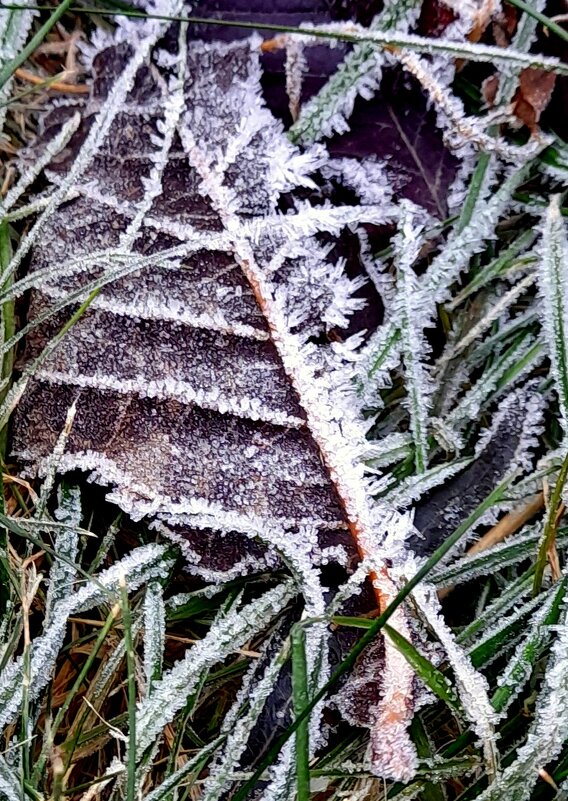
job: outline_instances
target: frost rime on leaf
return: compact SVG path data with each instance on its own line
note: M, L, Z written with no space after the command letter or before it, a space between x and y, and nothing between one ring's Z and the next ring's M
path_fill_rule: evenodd
M311 615L324 611L320 566L331 556L320 541L335 531L350 531L362 557L372 557L383 536L384 511L373 502L364 464L367 428L352 381L355 339L338 346L315 344L331 325L344 324L362 302L352 295L359 287L314 237L321 231L337 236L345 226L383 222L393 212L390 204L337 207L298 204L286 215L276 209L280 195L299 186L315 187L309 173L322 162L321 150L295 150L260 100L257 41L224 45L187 44L183 32L169 50L152 51L161 29L148 19L139 27L127 21L108 50L91 54L96 78L78 130L67 149L48 166L54 190L16 258L33 248L31 318L26 357L34 360L69 316L61 301L72 292L77 305L95 281L100 293L67 335L42 361L19 406L15 429L15 453L44 472L67 409L76 402L76 417L58 468L88 470L94 479L112 487L111 498L136 519L149 514L187 540L194 553L209 529L227 537L243 536L260 541L289 565ZM411 776L416 760L405 729L412 715L411 672L406 670L403 693L389 699L397 736L376 737L375 770L394 778ZM327 674L326 633L324 625L311 627L306 651L313 690L322 684ZM137 748L148 748L162 725L152 717L163 686L158 680L142 703L139 721L146 730ZM379 607L384 608L397 589L379 558L374 580ZM385 687L397 679L394 651L384 664ZM103 282L119 261L125 270L110 283ZM74 268L55 273L51 264L60 259ZM317 744L318 715L312 719L313 742ZM402 610L394 623L405 628Z

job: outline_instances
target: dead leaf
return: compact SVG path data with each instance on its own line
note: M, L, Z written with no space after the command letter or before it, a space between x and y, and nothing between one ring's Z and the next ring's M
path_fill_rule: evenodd
M456 15L454 11L450 7L440 0L424 0L421 6L420 15L418 23L418 34L425 36L438 37L442 35L448 25L455 21Z
M383 207L378 204L315 205L298 191L298 206L284 216L278 206L282 193L305 185L303 156L288 143L281 126L259 102L257 48L192 43L187 56L187 77L173 89L162 72L142 64L132 88L117 104L115 82L134 56L126 42L98 53L93 62L97 77L83 111L83 126L60 160L51 163L48 176L57 186L74 162L73 197L47 220L31 258L30 273L38 273L28 316L40 322L27 339L26 358L34 361L69 317L70 309L45 318L54 305L116 266L107 253L126 255L129 272L103 287L94 302L36 370L18 410L14 434L14 452L40 466L50 457L73 402L77 414L58 469L90 471L99 482L113 486L113 501L137 519L149 515L158 529L180 544L191 570L214 582L224 566L208 560L212 543L235 576L275 568L282 549L301 574L312 576L306 596L325 591L318 568L328 559L322 544L330 537L333 544L350 532L350 546L364 558L373 544L374 520L361 460L367 424L346 389L352 373L351 360L331 354L324 337L340 291L347 292L328 243L321 244L318 233L338 237L348 224L382 223ZM394 689L386 710L379 706L381 729L373 752L376 769L395 779L408 779L416 768L414 748L406 731L414 704L412 671L403 669L392 646L385 645L384 686ZM383 610L397 592L386 562L373 574L376 605ZM77 152L93 119L110 119L97 151L85 162ZM418 148L399 112L389 114L390 126ZM82 269L66 273L60 267L76 259ZM405 611L400 609L395 622L405 635ZM338 220L330 225L330 210Z
M516 28L518 19L517 10L515 7L509 4L504 4L502 11L494 16L492 29L493 35L496 45L502 47L509 47Z
M543 112L550 101L557 77L555 73L542 70L529 68L522 71L517 91L513 99L513 109L517 118L528 127L532 134L538 130L538 123Z
M389 177L400 195L425 206L431 214L444 218L447 214L446 196L456 174L457 161L444 145L441 133L436 126L434 112L428 109L426 98L414 80L398 69L386 72L380 90L371 101L358 100L349 123L350 131L327 142L331 156L361 158L372 156L386 160ZM199 7L203 14L230 19L249 19L258 24L262 35L262 22L296 26L304 21L316 24L343 19L347 10L358 11L360 20L365 24L373 5L369 0L363 3L345 0L329 3L324 0L314 0L308 6L300 0L278 0L268 9L264 0L248 0L236 10L232 0L204 0ZM318 92L334 72L350 48L340 42L332 48L326 44L306 49L308 67L303 81L301 99L303 104ZM262 84L264 97L271 111L288 127L291 123L284 71L285 53L276 51L264 54ZM429 0L423 7L418 27L423 35L440 35L455 17L452 11L440 0ZM233 29L221 29L210 26L196 26L194 34L207 39L233 39L241 34ZM275 35L267 31L266 39Z
M371 101L357 100L350 122L350 133L332 138L328 145L331 155L339 157L346 156L357 158L374 156L386 162L388 175L399 196L407 198L426 208L432 214L442 219L447 216L447 196L457 168L457 161L444 145L441 133L435 125L435 113L427 107L426 98L414 80L395 69L384 76L380 90Z

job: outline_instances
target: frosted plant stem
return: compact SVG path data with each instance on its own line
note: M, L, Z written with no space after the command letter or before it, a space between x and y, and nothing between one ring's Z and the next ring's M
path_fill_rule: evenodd
M57 23L68 10L72 4L73 0L62 0L45 23L40 28L25 47L7 64L0 70L0 89L3 88L16 69L22 65L43 41L49 32Z

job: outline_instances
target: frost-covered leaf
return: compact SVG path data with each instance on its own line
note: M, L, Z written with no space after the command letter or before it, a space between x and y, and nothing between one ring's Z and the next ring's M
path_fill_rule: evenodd
M261 101L258 40L208 45L187 37L184 25L174 30L168 48L155 47L162 23L148 19L141 23L123 20L113 37L101 35L89 50L95 78L78 129L67 147L47 166L52 194L6 270L15 270L31 249L30 273L13 293L32 287L23 381L6 400L6 413L25 389L16 418L14 452L44 475L65 408L76 408L74 423L57 467L63 472L80 468L113 489L108 497L135 519L151 515L155 527L180 543L193 571L214 582L283 562L292 570L309 615L321 616L325 608L322 568L331 560L347 562L378 546L385 532L365 469L367 424L352 379L361 335L335 343L330 330L347 326L353 313L361 309L361 277L351 278L333 248L343 231L392 221L394 206L373 194L360 204L333 205L326 198L301 199L299 188L318 193L312 172L326 161L322 149L297 150ZM311 689L320 687L329 671L324 624L309 627L307 650ZM91 305L68 317L89 288ZM403 700L407 723L412 707L412 686ZM285 192L290 202L287 214L278 207ZM390 594L393 589L386 566L383 580ZM317 743L318 715L311 723Z

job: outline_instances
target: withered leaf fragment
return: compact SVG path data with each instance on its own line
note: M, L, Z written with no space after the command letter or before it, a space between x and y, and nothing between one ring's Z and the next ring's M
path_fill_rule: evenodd
M172 30L165 39L165 24L147 20L143 23L124 22L113 40L96 42L92 53L95 78L77 135L61 158L50 165L48 176L64 201L40 214L30 270L33 287L29 319L37 324L27 339L27 359L34 360L93 286L102 287L91 306L37 371L19 407L14 426L14 454L43 472L72 402L77 414L59 470L81 469L112 489L109 497L135 519L150 515L154 526L179 542L193 570L214 581L230 566L238 572L286 561L299 581L308 615L317 616L326 611L321 566L338 555L336 531L363 557L376 556L373 579L378 607L384 608L398 589L379 550L386 528L383 508L372 500L364 466L366 424L353 383L356 339L334 344L326 334L332 327L344 327L363 301L355 294L362 282L350 279L317 234L338 237L344 228L392 220L391 202L336 207L299 201L285 214L278 210L279 197L300 187L317 188L310 175L326 158L318 147L302 153L287 142L282 127L261 103L258 41L205 45ZM412 673L387 642L381 669L384 694L377 713L382 728L374 739L372 768L381 775L405 781L413 776L417 757L405 729L412 714ZM313 627L308 636L308 666L319 684L328 676L325 629ZM405 614L400 609L392 623L408 636Z

